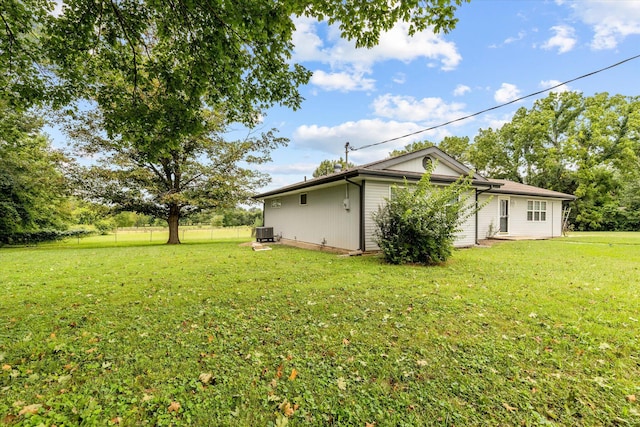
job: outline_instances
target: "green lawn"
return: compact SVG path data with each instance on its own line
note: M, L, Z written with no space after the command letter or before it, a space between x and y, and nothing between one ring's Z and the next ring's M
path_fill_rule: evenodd
M169 246L143 240L127 243L80 241L0 250L0 423L11 425L186 425L237 426L292 425L415 426L423 425L560 426L640 425L640 294L640 233L577 234L550 241L500 242L491 247L458 250L446 265L435 267L383 265L376 256L347 257L274 245L272 251L255 252L231 238Z

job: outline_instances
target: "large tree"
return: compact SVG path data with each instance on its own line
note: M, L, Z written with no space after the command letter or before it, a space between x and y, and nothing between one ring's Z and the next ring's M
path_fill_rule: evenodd
M90 112L68 128L79 152L85 155L94 157L95 165L79 170L77 186L80 197L110 206L115 211L130 211L165 219L169 226L169 244L180 243L178 229L180 219L203 210L233 208L240 202L247 202L257 187L268 183L268 175L252 170L251 166L269 161L271 151L278 146L286 143L286 139L274 137L273 130L236 141L227 141L222 136L226 123L222 116L202 113L205 120L200 132L184 136L173 145L149 153L139 139L132 139L128 134L119 134L109 137L101 134L104 118L97 112ZM157 133L146 137L162 141L163 134Z
M211 127L211 116L220 118L222 126L236 121L250 128L256 125L265 110L276 103L295 109L303 102L297 88L309 80L311 72L291 62L295 16L311 16L339 24L343 37L354 38L358 46L370 47L376 44L380 33L402 20L411 22L410 31L420 31L432 26L436 30L447 31L455 26L454 10L461 0L371 2L367 3L308 1L265 2L256 0L212 1L194 2L186 0L161 1L143 0L66 0L60 16L51 18L46 34L45 50L60 81L60 93L71 98L86 100L79 111L92 107L92 135L84 134L80 146L84 152L109 152L108 167L94 168L93 176L103 184L90 187L96 194L123 209L158 215L168 219L170 230L169 243L179 243L177 228L180 216L198 208L234 202L249 189L263 182L261 177L237 166L238 161L262 161L268 158L267 152L283 142L270 133L249 143L226 143L218 137L224 126ZM249 155L254 148L262 152L258 157ZM198 164L202 157L211 163Z

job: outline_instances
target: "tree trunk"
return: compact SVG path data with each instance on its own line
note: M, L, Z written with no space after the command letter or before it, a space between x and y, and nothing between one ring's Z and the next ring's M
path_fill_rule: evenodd
M169 238L166 244L180 244L179 233L179 216L180 210L179 206L175 204L171 204L169 211L168 223L169 227Z

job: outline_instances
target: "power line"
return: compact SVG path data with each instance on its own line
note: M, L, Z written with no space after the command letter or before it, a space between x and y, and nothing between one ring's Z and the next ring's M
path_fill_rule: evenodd
M350 151L356 151L391 142L422 133L442 127L480 115L490 111L495 110L531 97L547 92L564 85L599 73L613 68L635 59L640 58L640 54L626 59L614 64L569 80L557 84L553 86L518 98L499 105L494 106L450 121L417 131L393 138L355 148L350 146Z

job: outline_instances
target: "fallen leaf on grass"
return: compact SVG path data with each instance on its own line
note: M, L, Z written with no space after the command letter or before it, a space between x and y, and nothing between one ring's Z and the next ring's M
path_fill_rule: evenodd
M347 383L346 381L343 377L339 377L337 380L337 385L339 389L344 391L347 387Z
M42 404L31 404L33 405L28 405L23 407L19 412L19 415L30 414L36 414L42 406Z
M168 412L177 412L180 410L181 406L179 402L172 401L168 408Z
M199 381L206 385L210 383L213 377L213 374L209 373L201 373L199 376Z
M634 394L630 394L632 395L627 395L626 398L629 402L636 402L637 398L636 400L636 395Z
M122 419L121 417L115 417L111 419L111 423L112 423L117 425L121 423Z
M298 374L298 371L294 368L293 368L291 373L288 379L290 380L288 381L294 381Z
M425 360L420 360L416 361L416 364L421 367L427 366L428 364L429 363Z
M291 417L295 412L298 409L299 405L297 404L291 405L288 401L284 401L279 407L283 414L287 417Z
M348 339L344 338L342 342L343 345L348 346L350 345L350 341Z
M376 422L371 423L365 422L365 427L375 427L376 423Z
M503 405L509 412L513 412L518 410L518 408L511 406L505 402Z
M1 366L3 371L8 371L12 369L11 365L5 364Z

